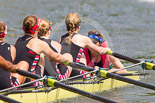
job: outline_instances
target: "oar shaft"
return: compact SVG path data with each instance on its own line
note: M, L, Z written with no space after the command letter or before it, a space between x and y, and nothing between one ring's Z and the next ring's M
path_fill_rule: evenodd
M138 60L122 55L117 53L112 53L112 55L118 58L129 61L134 63L138 63L142 61Z
M35 79L43 78L40 76L35 74L35 76L33 73L22 70L17 70L16 72L21 75Z
M111 73L107 73L106 75L108 78L112 78L115 79L129 83L139 86L144 87L150 89L155 90L155 86L148 84L144 83L134 80L127 78L124 77L116 74Z
M11 103L21 103L21 102L14 100L3 95L0 95L0 99L6 102Z
M68 65L74 68L76 68L86 71L91 71L96 70L94 68L80 64L77 62L70 62Z
M85 96L99 101L109 103L118 103L113 101L112 101L104 98L100 96L90 93L84 91L79 89L74 88L70 86L68 86L58 82L56 82L55 81L54 86L59 87L72 92Z
M130 76L143 75L149 75L149 73L121 73L117 75L124 76Z
M107 52L107 54L112 55L115 57L125 60L135 63L140 63L142 61L135 59L131 58L120 54L118 53ZM146 69L151 70L155 70L155 64L147 62L146 63Z
M111 78L115 79L129 83L139 86L154 90L155 90L155 86L148 84L143 83L138 81L127 78L124 77L116 74L110 73L108 71L102 70L100 71L101 75L100 73L101 76L107 78L105 77L110 78ZM80 65L82 64L77 64L73 62L70 62L69 65L71 66L72 64L72 67L78 67L80 70L81 68L82 67L82 70L86 69L84 70L91 68L91 70L96 70L94 68L86 66L82 66Z

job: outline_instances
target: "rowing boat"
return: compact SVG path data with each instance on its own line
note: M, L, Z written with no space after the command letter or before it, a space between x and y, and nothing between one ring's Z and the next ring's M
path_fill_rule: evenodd
M33 100L33 103L43 103L55 101L63 99L65 99L78 96L78 94L71 92L70 91L58 88L53 89L53 87L45 87L41 88L38 89L34 88L33 88L21 90L12 90L12 92L8 93L8 97L24 103L31 103ZM94 79L92 79L88 80L86 84L71 84L69 85L79 89L89 92L100 92L105 90L109 90L114 88L118 88L123 86L127 86L125 85L129 84L118 80L115 80L110 78L108 79L103 80L98 83L93 83L94 81ZM126 77L132 79L136 80L139 80L139 76L137 75L133 75L135 76L128 76ZM73 82L83 82L83 80L77 80ZM3 103L3 101L0 101L0 103ZM47 90L51 90L49 91L47 93ZM16 92L18 91L19 93Z
M64 65L68 66L67 65L75 68L76 69L78 68L82 70L88 71L85 75L89 73L95 73L96 75L94 79L89 79L88 81L78 80L77 82L77 80L72 83L69 83L72 81L58 81L50 77L42 77L40 76L27 71L21 70L16 70L15 72L21 75L32 78L38 81L39 80L43 80L44 86L44 87L38 89L36 88L25 89L19 90L14 90L10 91L10 87L9 90L8 88L6 93L2 93L3 95L0 94L0 99L4 101L0 101L1 102L5 101L15 103L19 103L18 101L22 102L26 102L41 103L50 102L62 99L74 97L78 95L78 94L84 96L89 97L89 98L103 102L110 103L117 103L117 102L110 100L92 93L90 92L102 92L102 91L120 87L125 86L129 83L132 84L149 89L154 90L155 90L155 86L150 84L144 83L136 80L139 80L139 75L144 75L148 73L135 74L137 73L130 72L131 76L128 74L128 77L122 77L126 75L121 76L113 73L117 71L114 71L110 72L105 70L102 68L95 69L91 67L85 66L75 62L69 62L69 61ZM118 71L141 65L143 69L155 70L155 64L149 62L141 61L132 58L116 53L108 52L108 54L126 60L136 63L136 64L117 70ZM70 84L77 84L75 85L67 86ZM1 92L6 90L1 90L0 92ZM95 79L96 77L99 79ZM48 86L50 87L46 87L46 85ZM78 75L81 76L83 75ZM70 77L69 80L71 79Z

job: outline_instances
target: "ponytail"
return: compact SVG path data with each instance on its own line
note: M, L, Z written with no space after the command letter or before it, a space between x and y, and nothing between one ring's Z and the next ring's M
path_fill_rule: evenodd
M32 28L32 24L34 22L31 20L27 21L26 20L24 27L27 28Z
M69 36L65 38L65 43L67 44L71 44L71 38L72 36L75 32L80 23L81 20L80 19L79 15L76 13L69 13L66 17L65 21L68 33L69 33Z

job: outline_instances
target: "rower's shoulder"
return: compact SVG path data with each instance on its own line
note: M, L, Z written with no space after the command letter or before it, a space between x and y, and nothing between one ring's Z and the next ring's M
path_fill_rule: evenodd
M89 40L89 37L86 36L81 34L76 34L73 38L75 37L76 38L79 40L85 41Z
M51 43L53 45L57 45L57 46L61 47L61 44L56 41L52 40Z
M79 38L77 39L81 38L79 39L85 38L85 36L81 34L77 34L72 37L74 38Z
M61 44L56 41L52 40L51 43L51 44L56 46L61 47Z
M52 39L51 44L56 50L60 52L62 47L61 44L56 41L53 41Z
M44 42L44 41L37 38L33 38L32 40L31 38L31 41L39 43L37 42Z
M30 45L34 45L41 46L46 44L46 42L37 38L32 38L34 39L31 39L29 43Z

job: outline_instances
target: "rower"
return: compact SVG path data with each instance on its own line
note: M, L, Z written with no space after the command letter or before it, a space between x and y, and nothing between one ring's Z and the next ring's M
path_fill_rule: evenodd
M7 25L1 21L0 22L0 58L1 56L0 60L1 64L0 73L0 84L1 82L0 87L0 89L4 89L10 87L11 87L11 85L10 72L6 72L8 71L12 71L17 68L13 66L10 62L13 62L16 56L16 51L15 47L5 42L4 42L6 34L7 34ZM5 64L2 64L3 63Z
M38 17L34 15L30 15L25 18L23 22L23 31L25 32L24 36L18 38L18 39L15 44L15 47L17 51L16 54L16 58L14 64L17 64L18 62L18 65L20 68L21 69L32 72L34 74L42 75L43 72L40 71L43 71L42 68L35 68L39 65L38 64L40 58L40 54L42 53L50 60L52 60L61 63L66 63L68 60L62 55L53 51L54 50L50 49L49 45L45 42L37 38L37 35L39 30L39 26L41 22L41 21ZM18 78L19 82L22 83L32 81L34 80L27 79L26 78L16 73L13 76L17 78ZM35 86L42 85L41 82L36 82L30 86ZM25 78L26 80L25 82Z
M40 60L39 64L43 66L41 67L45 67L44 75L48 75L56 78L57 79L62 79L60 80L66 79L70 76L72 69L70 66L66 66L68 67L62 65L62 64L57 63L53 61L49 61L46 57L44 60ZM52 30L51 27L51 23L48 21L44 19L42 19L39 28L38 36L39 36L38 38L46 42L53 51L58 53L59 52L60 54L61 48L61 44L57 42L50 39L49 40L50 34L50 30ZM67 58L71 61L72 61L72 57L69 53L66 53L62 55Z
M100 55L93 51L91 51L87 48L84 48L84 53L86 58L87 64L88 66L97 68L100 67L109 69L109 71L114 71L112 70L124 68L123 64L121 63L119 59L113 56L105 54L104 55ZM92 41L95 45L103 47L108 47L108 42L105 40L103 40L104 38L103 34L102 34L97 31L89 31L88 34L88 36ZM127 73L127 70L125 69L123 70L116 72L118 73ZM110 63L111 63L117 68L114 68L110 67Z
M102 55L103 54L107 52L107 50L111 50L109 48L105 48L96 46L90 39L89 37L81 35L82 34L78 34L78 33L80 29L80 25L81 21L79 15L76 13L70 13L66 16L65 20L66 26L68 33L62 36L60 40L60 41L62 45L62 49L61 53L69 52L73 57L73 62L83 62L81 63L86 64L86 62L84 58L85 58L83 54L83 48L87 48L86 47L95 52ZM79 75L84 73L83 71L79 70L72 70L71 76Z

